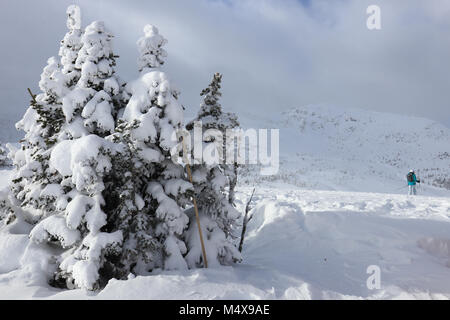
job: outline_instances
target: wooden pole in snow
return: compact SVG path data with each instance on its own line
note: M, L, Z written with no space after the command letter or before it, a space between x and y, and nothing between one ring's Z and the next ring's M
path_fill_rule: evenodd
M201 228L199 215L195 194L193 196L193 202L196 219L199 235L204 263L204 267L207 268L208 266L206 252L204 244L202 232ZM191 170L188 160L187 155L187 150L184 138L186 137L183 134L182 140L183 154L183 158L186 165L187 172L190 183L193 184L193 182Z

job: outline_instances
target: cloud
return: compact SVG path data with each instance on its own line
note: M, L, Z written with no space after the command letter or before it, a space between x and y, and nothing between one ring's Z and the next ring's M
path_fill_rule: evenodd
M199 92L208 84L213 72L223 72L223 107L238 112L270 114L292 107L312 103L327 103L427 117L450 125L450 92L447 79L450 51L450 4L444 0L417 0L379 1L351 0L280 1L270 0L186 1L182 0L154 1L95 1L81 0L76 2L82 7L84 25L94 20L103 20L115 35L115 47L119 56L118 71L125 80L130 80L137 76L135 43L146 23L155 24L169 41L167 48L169 55L165 69L181 90L181 99L190 116L197 111L200 101ZM0 55L2 110L0 114L8 114L16 120L27 107L26 86L36 86L42 68L48 56L57 54L58 42L65 33L65 7L70 2L45 0L38 2L3 0L0 16L2 41L8 44ZM369 31L366 27L366 9L369 4L377 4L381 7L382 31Z

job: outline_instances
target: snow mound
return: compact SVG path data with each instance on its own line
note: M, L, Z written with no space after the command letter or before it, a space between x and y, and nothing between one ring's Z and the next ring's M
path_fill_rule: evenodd
M0 262L1 260L0 269L0 273L7 273L16 269L20 267L20 259L28 243L28 237L25 235L12 234L8 234L0 233Z

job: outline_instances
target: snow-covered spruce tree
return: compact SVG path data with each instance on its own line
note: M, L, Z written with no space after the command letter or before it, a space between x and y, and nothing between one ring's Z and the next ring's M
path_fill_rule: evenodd
M107 216L104 194L107 190L104 182L105 178L112 170L111 158L117 153L117 145L93 133L74 140L66 140L59 143L52 152L49 165L54 168L65 178L61 185L69 190L64 193L60 193L56 202L56 207L60 210L61 214L55 214L39 222L30 233L30 237L35 243L52 242L66 249L58 261L58 270L52 283L59 286L78 287L93 290L99 288L112 277L109 261L119 254L122 235L121 231L110 232L106 230Z
M28 218L29 222L34 223L44 216L50 215L55 211L54 202L54 192L59 189L60 177L55 170L49 168L50 153L55 144L64 119L61 107L61 101L67 89L65 85L64 77L61 71L61 67L56 58L51 57L43 71L39 85L42 92L36 96L32 97L31 104L24 116L15 126L20 130L25 131L25 136L21 143L21 147L13 156L13 160L16 170L11 186L11 202L16 205L28 210L30 214Z
M87 27L85 33L81 28L80 11L78 7L71 5L67 10L68 17L67 24L69 31L61 42L62 45L59 52L61 59L62 71L65 76L67 84L71 91L65 98L63 102L63 108L66 120L60 140L77 138L84 134L91 133L106 136L112 132L117 114L127 101L127 97L123 89L125 85L115 73L115 56L112 49L111 42L112 36L104 26L103 22L95 21Z
M115 59L111 45L112 36L105 28L103 23L96 21L87 26L81 40L82 45L75 63L75 70L79 69L79 80L72 90L64 97L62 108L66 119L59 142L51 153L50 164L64 178L61 182L62 192L57 193L56 207L59 213L42 220L31 232L31 239L37 242L57 242L66 250L58 261L58 270L55 275L53 284L58 286L77 287L93 290L101 287L106 281L115 276L115 269L111 261L115 260L119 254L123 233L108 225L109 205L115 204L114 193L115 182L112 178L112 159L117 153L117 145L104 138L114 132L116 115L120 107L120 87L114 71Z
M210 265L217 264L229 264L241 260L241 255L233 243L234 238L233 229L237 224L240 214L233 206L229 199L230 193L234 192L235 181L236 177L233 166L217 161L208 162L205 158L202 164L193 164L192 173L196 198L199 209L200 221L204 233L207 258ZM219 102L221 96L220 85L222 76L216 72L208 88L204 89L201 94L204 98L199 112L196 118L187 125L187 129L193 131L195 122L202 122L202 132L211 129L219 130L223 136L222 141L215 141L213 137L204 135L202 143L204 149L210 149L208 145L215 149L218 155L224 155L226 146L225 136L226 130L238 127L237 117L231 113L224 113ZM189 266L192 267L203 264L201 249L195 216L190 214L190 226L186 236L188 247L188 253L186 257Z
M200 95L205 97L201 106L201 108L196 118L187 125L187 130L192 130L195 121L202 121L202 130L215 129L221 131L224 137L222 155L226 155L226 130L229 129L239 128L239 123L237 117L234 113L227 112L223 112L219 100L221 96L220 90L221 86L222 75L218 73L213 75L213 79L209 86L203 90ZM223 163L221 166L229 181L228 192L228 200L230 204L234 205L234 195L237 182L238 169L238 165L235 161L232 165Z
M112 36L101 21L95 21L85 28L85 32L81 39L82 46L77 57L74 68L80 70L80 76L76 85L72 91L63 98L63 109L66 120L66 124L64 127L65 139L75 139L90 133L105 137L114 132L115 119L120 108L120 95L121 93L119 81L115 75L115 57L112 49L111 42Z
M80 77L80 70L75 64L78 57L78 54L82 46L81 38L83 33L81 26L81 16L80 7L73 5L68 7L66 12L68 16L67 23L67 27L69 30L65 35L61 43L59 51L59 56L61 57L62 73L65 74L66 83L69 88L73 87L78 81Z
M15 125L19 129L25 131L25 137L21 142L21 149L13 155L16 172L11 188L12 203L31 210L31 222L39 221L42 217L50 215L55 212L54 202L55 198L55 192L61 192L59 184L61 180L61 176L49 167L49 159L51 151L58 140L61 129L64 122L64 116L62 110L62 99L70 90L79 77L79 71L74 68L75 60L81 47L80 39L81 31L80 9L76 6L70 6L67 10L68 17L67 22L68 31L61 42L59 53L61 57L61 64L53 57L48 60L48 65L44 68L39 85L42 93L32 98L31 104L22 120Z
M145 35L138 40L139 57L138 62L140 74L139 78L127 86L131 96L123 114L123 118L116 130L115 141L121 143L124 148L121 158L114 161L116 175L123 177L117 188L121 200L113 217L116 228L124 231L124 242L121 260L118 266L124 275L129 273L144 274L155 268L172 269L186 269L187 265L183 257L186 252L186 246L182 239L182 235L189 221L183 210L188 202L189 190L192 194L192 185L186 181L183 167L171 161L171 149L177 144L176 133L183 125L183 109L177 100L178 93L164 72L159 69L163 64L166 54L163 48L166 41L159 33L156 27L147 24L144 29Z

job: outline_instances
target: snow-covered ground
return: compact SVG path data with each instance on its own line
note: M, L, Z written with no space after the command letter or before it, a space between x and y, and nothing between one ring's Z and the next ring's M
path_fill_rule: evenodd
M450 176L450 130L430 120L325 106L307 106L267 119L251 115L239 114L242 124L247 127L264 128L280 128L280 172L274 176L259 176L256 168L242 170L241 183L237 194L241 211L254 185L256 189L254 200L253 218L250 222L243 253L244 261L232 267L222 267L175 272L155 272L150 276L141 276L125 281L111 280L101 292L87 292L80 290L61 290L50 287L46 281L53 271L51 265L51 248L30 244L27 235L31 226L18 220L0 231L0 299L270 299L429 299L450 298L450 190L444 188ZM419 170L425 184L420 185L419 196L406 196L405 175L410 167ZM381 289L367 289L367 268L373 264L381 269ZM11 171L4 169L0 171L0 190L7 186ZM35 263L23 268L21 263L32 259Z
M244 250L244 262L235 266L193 270L182 272L157 272L152 276L138 277L125 281L111 280L103 291L95 293L78 290L59 290L46 285L48 249L42 250L30 243L25 233L30 229L22 223L15 223L8 227L9 231L0 233L0 258L2 262L0 272L0 299L218 299L357 299L361 298L380 299L403 298L410 299L450 298L450 198L353 192L301 190L285 186L276 192L271 188L259 188L255 196L254 217L250 223ZM381 288L373 290L367 288L366 281L369 276L366 272L369 265L378 265L381 270ZM38 261L33 267L21 268L21 259L30 259L31 256ZM240 188L239 198L243 202L250 189ZM8 172L2 171L3 184Z

